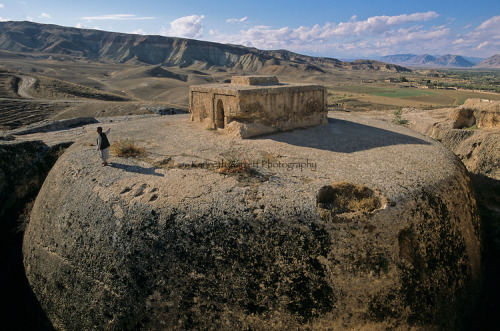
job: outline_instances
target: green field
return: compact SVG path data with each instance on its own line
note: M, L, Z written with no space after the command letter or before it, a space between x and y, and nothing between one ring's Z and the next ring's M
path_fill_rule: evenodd
M411 88L391 88L383 87L367 86L359 85L357 86L343 86L335 88L336 91L340 91L350 93L365 94L385 97L398 98L412 97L424 95L428 95L437 94L437 93L419 89Z
M496 100L500 100L500 93L489 93L474 91L446 89L426 89L415 87L408 87L404 84L379 82L381 83L363 83L355 85L338 85L329 87L329 97L328 102L331 109L348 110L388 110L409 107L413 107L423 109L430 109L461 106L468 98L480 98ZM412 81L417 81L414 77Z
M378 92L370 93L371 95L382 96L380 97L401 98L414 97L418 96L427 95L436 95L436 93L431 92L427 91L412 89L407 88L401 89L396 88L396 89L382 91Z

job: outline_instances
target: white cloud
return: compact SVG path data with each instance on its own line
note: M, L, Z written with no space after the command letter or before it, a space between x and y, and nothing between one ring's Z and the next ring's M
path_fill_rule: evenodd
M346 28L352 28L354 32L358 35L369 33L380 34L388 30L392 27L399 26L407 23L414 22L425 21L439 17L438 13L431 11L424 13L416 13L408 15L406 14L395 16L377 16L371 17L364 21L351 21L351 22L339 25L339 29L334 29L330 32L334 34L338 31L342 31L342 34L346 32Z
M43 12L45 13L42 13L39 17L39 18L52 19L51 15L48 15L50 14Z
M154 17L139 17L135 15L131 14L108 14L110 15L91 16L85 17L81 17L81 19L92 21L95 20L150 20L157 19Z
M0 22L9 21L11 21L11 19L9 18L0 17Z
M400 45L404 43L408 43L425 42L431 41L434 43L447 37L450 33L450 29L443 26L438 27L434 27L429 30L425 30L420 27L416 27L405 29L401 28L396 31L392 31L385 36L381 41L381 44L390 45Z
M388 33L398 27L410 23L426 21L439 17L439 14L433 11L428 12L398 15L399 16L375 16L359 22L354 15L348 22L332 23L327 23L323 26L317 25L310 27L301 26L297 28L293 29L286 27L276 29L266 26L255 26L246 30L242 30L236 34L221 34L213 30L211 34L216 41L241 44L265 49L274 48L291 47L303 49L313 47L313 45L334 44L334 40L349 38L356 38L360 37L369 38L383 37ZM428 32L422 31L423 35ZM413 37L419 36L414 33Z
M498 35L499 34L500 22L500 16L495 16L481 24L477 29L478 30L483 30L492 29L491 33L492 32Z
M142 29L138 29L133 31L130 33L135 34L146 35L145 31Z
M88 26L84 24L80 23L77 23L76 26L76 28L84 29L88 28Z
M246 16L244 17L239 19L235 18L231 18L226 20L227 23L241 23L247 20L249 18Z
M477 46L477 48L478 50L488 47L491 43L488 41L486 41Z
M0 4L0 8L4 8L6 6L4 4Z
M455 51L469 54L472 52L479 56L490 56L494 54L498 54L500 51L500 16L495 16L480 24L479 26L462 36L459 36L452 44Z
M162 28L161 35L170 35L179 37L194 38L202 38L203 26L202 22L204 15L199 16L197 15L192 15L190 16L182 17L170 22L170 29Z

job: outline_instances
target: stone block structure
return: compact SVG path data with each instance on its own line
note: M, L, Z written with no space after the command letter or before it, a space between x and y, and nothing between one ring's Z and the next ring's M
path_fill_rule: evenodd
M212 84L190 86L189 107L191 115L191 120L203 123L213 129L230 129L226 131L239 131L241 136L245 138L268 132L289 130L294 128L307 127L327 123L327 106L326 101L327 91L325 86L308 84L279 83L275 76L233 76L230 84Z

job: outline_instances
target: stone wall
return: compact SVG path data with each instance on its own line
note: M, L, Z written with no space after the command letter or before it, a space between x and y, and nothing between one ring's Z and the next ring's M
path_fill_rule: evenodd
M283 131L301 127L313 126L327 123L326 115L327 111L326 102L326 88L318 86L311 87L305 86L293 86L281 89L275 89L263 90L258 93L251 91L243 90L239 92L240 107L236 113L231 115L231 120L262 123L276 128Z
M212 129L224 129L233 121L250 127L250 131L258 133L263 131L267 132L313 126L326 123L327 108L326 101L327 91L325 86L314 85L278 84L276 77L249 77L244 76L240 77L233 77L232 84L214 84L194 86L190 86L190 109L192 121L200 122L205 126Z
M273 85L278 83L278 79L274 76L233 76L231 80L232 85L233 84L240 85Z

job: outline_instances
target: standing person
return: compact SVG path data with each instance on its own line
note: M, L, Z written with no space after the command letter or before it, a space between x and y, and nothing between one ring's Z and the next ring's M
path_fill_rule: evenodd
M102 160L103 160L102 165L104 166L108 165L107 159L108 160L109 158L109 150L110 144L107 138L107 133L108 135L110 131L109 127L108 130L104 132L102 131L102 127L98 127L97 130L98 135L97 142L97 149Z

